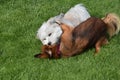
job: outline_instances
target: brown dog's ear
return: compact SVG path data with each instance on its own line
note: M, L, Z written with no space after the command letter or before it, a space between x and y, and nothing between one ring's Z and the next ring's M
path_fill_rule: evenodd
M67 25L63 24L60 25L60 26L63 32L67 31L71 32L73 29L74 28Z
M56 23L59 24L63 32L68 29L69 29L69 27L63 23L62 22L62 21L57 20Z
M40 58L44 59L49 58L49 55L46 53L42 53L34 55L35 58Z
M63 23L61 22L63 21L56 20L56 23L59 24L63 32L65 31L69 31L73 30L73 27L67 25Z

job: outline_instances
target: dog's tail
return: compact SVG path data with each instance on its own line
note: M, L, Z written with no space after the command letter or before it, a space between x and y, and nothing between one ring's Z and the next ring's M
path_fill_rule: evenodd
M119 33L120 29L120 19L118 15L114 13L110 13L108 14L103 18L102 19L107 25L108 29L108 33L110 37L110 38L115 35Z

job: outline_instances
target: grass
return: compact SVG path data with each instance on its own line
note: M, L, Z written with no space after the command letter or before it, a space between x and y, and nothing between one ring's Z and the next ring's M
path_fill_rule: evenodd
M95 16L100 18L104 16L105 14L110 12L114 12L120 15L120 7L119 5L120 1L118 0L89 0L91 1L85 0L0 0L0 80L120 80L120 45L119 47L120 42L120 38L119 34L111 39L108 45L102 47L100 52L97 56L93 56L94 50L95 49L91 49L85 52L84 53L84 54L69 58L65 59L52 60L46 59L37 59L33 57L33 56L41 51L40 49L41 45L42 45L40 41L36 39L36 32L42 23L47 20L51 17L57 15L62 12L66 12L71 7L75 5L75 4L82 3L86 6L91 15L91 16Z

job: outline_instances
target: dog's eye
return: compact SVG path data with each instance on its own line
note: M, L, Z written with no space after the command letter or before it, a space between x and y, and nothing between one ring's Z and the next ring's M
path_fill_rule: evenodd
M51 36L52 33L49 33L48 36Z
M45 38L42 40L47 40Z

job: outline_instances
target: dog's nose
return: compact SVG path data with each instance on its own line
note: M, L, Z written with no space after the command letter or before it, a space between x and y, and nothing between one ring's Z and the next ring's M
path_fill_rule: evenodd
M51 45L51 42L49 42L48 45Z

